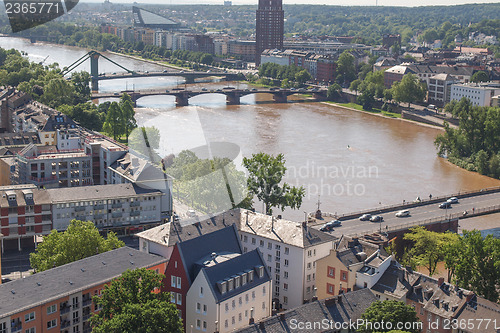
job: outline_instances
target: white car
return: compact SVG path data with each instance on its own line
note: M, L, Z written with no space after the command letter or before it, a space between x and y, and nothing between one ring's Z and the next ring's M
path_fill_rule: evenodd
M190 210L187 211L186 215L189 217L195 217L197 216L195 210L190 209Z
M454 204L459 202L457 201L459 201L457 197L452 197L447 200L447 202Z
M398 211L395 215L397 217L406 217L410 215L410 211L408 210L400 210L402 211Z

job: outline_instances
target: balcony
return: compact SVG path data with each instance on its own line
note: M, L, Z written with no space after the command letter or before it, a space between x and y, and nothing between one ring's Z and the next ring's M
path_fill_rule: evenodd
M73 325L78 324L80 320L80 318L75 318L72 320L73 324Z
M75 207L75 210L76 212L85 211L86 207L82 206L77 206L79 207Z
M83 321L88 321L86 320L90 319L91 315L90 312L89 314L83 315Z
M132 211L130 212L130 216L140 216L140 211L138 210L134 211Z
M140 202L139 201L135 201L130 203L130 207L136 207L140 206Z
M94 220L99 219L103 219L105 215L103 214L95 214L94 216Z
M113 205L112 203L112 208L121 208L122 207L122 203L114 203Z
M94 210L104 209L104 204L97 204L99 205L94 205Z
M60 314L62 315L68 313L71 309L71 307L69 306L65 306L67 307L61 307L60 310Z
M88 306L92 304L92 299L86 299L88 300L83 300L83 307L84 307Z
M31 176L27 178L36 185L38 185L50 183L57 182L57 176L43 177L39 177L41 178Z
M22 329L22 324L20 323L16 326L11 326L11 331L12 333L16 332L20 332Z
M122 217L123 216L122 212L113 212L112 215L113 219L114 218Z
M71 324L71 322L66 320L62 322L61 323L61 329L64 329L70 326Z

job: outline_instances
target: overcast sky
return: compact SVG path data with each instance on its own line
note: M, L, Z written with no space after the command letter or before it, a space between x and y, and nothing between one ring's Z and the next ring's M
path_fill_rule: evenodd
M283 4L302 4L331 5L354 6L374 6L377 1L379 6L421 6L444 5L453 5L479 3L498 3L499 0L359 0L355 1L349 0L283 0ZM223 0L136 0L139 4L142 3L181 4L223 4ZM236 5L244 5L257 4L259 0L233 0L232 3ZM118 3L131 3L135 0L111 0L111 2ZM99 0L82 0L86 2L103 2Z

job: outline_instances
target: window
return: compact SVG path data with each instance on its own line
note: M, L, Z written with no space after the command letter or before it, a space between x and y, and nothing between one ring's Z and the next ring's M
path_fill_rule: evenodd
M200 287L200 292L199 296L202 297L203 297L203 287Z
M262 302L262 309L265 309L266 307L266 306L265 302Z
M289 253L289 248L287 247L285 247L285 255L288 255Z
M203 314L206 315L207 313L207 306L205 303L203 306Z
M286 296L283 297L283 302L284 304L288 304L288 297Z
M252 299L255 299L256 295L255 297L255 291L252 291Z
M347 282L348 278L348 276L347 271L345 271L341 270L341 273L340 280L343 281Z
M241 323L242 319L242 313L239 313L238 316L238 321L240 321Z
M177 277L177 288L181 289L181 277Z
M259 243L260 247L264 247L264 241L262 240L260 240L260 245Z
M307 269L310 270L311 268L311 263L308 263L307 265Z
M271 250L272 248L272 243L269 242L268 245L268 249Z
M225 328L228 328L228 321L226 318L225 323Z
M47 322L47 329L50 329L57 326L57 319L53 319L53 320Z
M25 314L25 322L27 322L31 321L35 319L35 312L30 312L32 313Z
M264 296L266 293L266 288L267 287L263 286L263 292L262 290Z
M233 309L236 307L235 299L234 301L233 299L231 304Z
M31 328L27 329L26 328L25 333L36 333L36 328L34 327ZM0 328L0 332L4 332L1 330Z
M255 245L256 243L256 239L254 238L252 238L252 244Z
M174 303L175 305L176 299L176 293L174 292L172 292L170 293L171 297L171 303Z
M235 323L235 316L232 316L232 320L231 321L234 326Z
M268 261L272 261L272 255L268 254L268 258L267 259Z
M171 278L171 287L174 287L175 289L176 285L176 281L177 281L175 276L172 275Z
M202 326L203 331L206 331L207 329L207 322L205 321L203 321L203 328Z
M178 305L182 305L182 294L178 293L177 294L177 303Z
M284 271L284 278L287 279L288 279L288 272L286 271Z
M333 278L335 278L335 268L328 266L327 269L327 276Z
M332 284L327 283L327 294L335 295L335 286Z
M55 304L53 305L52 305L48 307L47 308L47 313L48 315L56 312L57 308L57 305Z
M197 318L196 324L196 328L199 329L200 329L201 325L201 321L198 319Z
M310 250L308 250L307 255L309 257L311 257L312 253L312 251Z
M202 304L198 303L196 305L196 312L199 313L201 312L201 305Z
M286 283L284 283L283 288L284 290L288 290L288 284Z
M226 303L225 306L225 311L228 312L229 310L229 303Z
M311 276L309 273L307 276L307 280L308 282L311 281Z
M284 262L284 266L287 267L289 266L289 262L288 259L285 259Z
M243 241L246 242L247 242L247 238L248 238L245 234L243 237Z

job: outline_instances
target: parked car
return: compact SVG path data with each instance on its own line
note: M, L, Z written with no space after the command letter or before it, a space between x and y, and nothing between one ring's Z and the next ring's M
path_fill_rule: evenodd
M444 209L450 208L451 206L451 202L446 201L446 202L441 203L439 206L439 208Z
M193 217L197 216L195 210L190 209L190 210L187 211L186 215L189 217Z
M200 90L204 91L207 91L207 88L203 88Z
M363 221L367 221L371 219L372 215L370 214L364 214L358 218L360 219L358 220Z
M410 215L410 211L408 210L402 210L398 211L395 215L397 217L406 217Z
M375 215L371 217L370 220L372 222L381 222L383 221L383 217L379 215Z
M452 204L458 203L459 201L457 197L452 197L448 199L447 202L451 203Z

